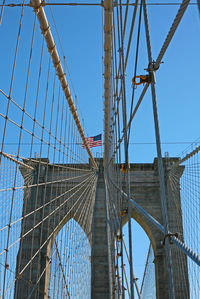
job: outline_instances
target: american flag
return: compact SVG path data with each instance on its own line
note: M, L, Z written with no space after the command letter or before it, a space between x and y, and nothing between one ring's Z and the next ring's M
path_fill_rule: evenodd
M88 145L91 149L91 147L101 146L102 144L102 134L101 134L91 137L86 138ZM82 141L82 147L85 148L85 146Z

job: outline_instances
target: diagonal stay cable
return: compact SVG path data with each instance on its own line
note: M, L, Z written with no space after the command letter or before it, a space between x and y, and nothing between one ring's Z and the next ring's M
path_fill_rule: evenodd
M125 70L127 65L130 50L131 42L132 42L133 32L135 24L136 17L138 5L139 0L136 0L134 9L132 17L131 26L129 36L127 49L125 57ZM116 88L115 93L117 96L118 92L118 82L119 76L121 69L121 61L119 61L119 63L118 72L116 69ZM117 106L116 113L118 113L119 107L119 103L122 92L122 88L120 88L119 96L117 98ZM124 37L125 31L125 21L124 24L123 35ZM118 30L119 32L119 27ZM119 33L118 34L119 36Z
M184 243L178 238L176 237L169 231L169 234L171 234L171 241L184 253L193 260L196 264L200 266L200 256L196 253L195 253ZM158 230L164 234L165 234L164 227L152 216L133 199L130 199L131 204L133 208L134 208L140 213L158 229ZM119 190L123 197L127 198L127 194L122 190L109 178L109 179L118 191Z
M133 272L133 277L136 288L136 289L138 296L139 299L142 299L140 290L139 289L136 278L135 277L134 270ZM126 245L123 235L122 236L122 240L125 250L128 261L130 264L130 259Z
M130 299L131 297L130 290L127 276L126 271L125 265L123 263L122 267L125 279L128 293L129 297Z
M49 260L47 264L39 277L37 282L33 288L27 299L30 298L33 292L37 286L39 281L40 281L41 277L43 276L47 269L47 268L52 261L52 256L50 260L49 258ZM84 205L84 207L87 200L88 202L91 196L90 195L86 197L89 198L85 201ZM80 217L83 213L84 215L84 209L82 209ZM53 232L55 233L57 228L58 227L56 227ZM27 281L22 278L20 279L22 279L26 282L29 283L29 281ZM89 190L88 188L91 186L88 186L92 184L89 184L87 187L88 190ZM51 255L53 256L54 255L56 251L53 251L55 252ZM16 280L15 278L14 283ZM82 203L78 204L81 205L81 204ZM76 213L75 211L75 213L74 216ZM79 224L79 219L78 222ZM39 290L41 293L40 289ZM90 192L91 194L91 191ZM77 212L77 209L76 210Z
M149 67L149 76L152 78L151 83L152 104L153 108L153 113L155 132L156 143L158 163L158 169L159 179L160 191L162 214L164 226L165 235L167 235L169 231L168 211L167 204L167 199L165 182L163 162L162 157L160 139L160 132L158 116L157 103L155 83L155 74L152 56L151 41L150 37L149 24L146 4L146 0L142 0L143 8L145 28L146 42L148 55ZM167 274L168 282L169 282L168 286L169 298L174 299L175 298L174 287L173 275L172 266L172 256L170 245L168 237L166 240L165 251L166 258Z
M151 248L151 243L150 243L148 251L146 260L145 267L143 275L143 279L142 280L140 292L142 295L142 292L143 288L146 275L147 271L147 267L149 259L150 252Z
M126 96L125 71L124 50L124 42L122 34L122 8L121 4L122 2L121 0L119 1L120 5L120 24L121 44L121 52L120 50L121 58L121 66L122 66L121 70L121 74L122 82L121 80L122 92L122 110L123 118L122 116L123 121L124 139L124 144L125 162L127 170L126 175L126 190L128 198L128 225L129 245L130 265L129 269L130 271L130 281L131 299L135 298L134 297L133 273L133 269L132 248L132 230L131 223L130 204L130 200L129 202L130 194L130 176L128 168L129 154L128 150L127 129L126 131L127 123L127 119L126 100Z
M183 0L181 5L174 20L167 36L161 49L154 66L155 69L159 68L160 64L165 53L170 43L183 16L189 4L190 0Z
M76 214L78 210L77 208L74 214L73 215L73 219L75 216L76 221L82 228L84 232L86 231L87 221L85 220L88 220L87 213L88 215L87 211L88 209L88 213L92 205L91 204L91 198L92 198L94 183L90 191L89 189L89 194L85 194L84 198L83 199L83 207L82 204L79 205L83 208L81 208L81 212L79 217L80 218L76 219L75 214ZM68 234L70 234L70 239L68 239L68 242L66 247L65 250L67 250L68 249L71 253L72 251L72 255L76 254L74 250L70 250L71 245L69 244L73 243L73 235L76 233L77 227L76 228ZM79 233L78 241L76 243L77 247L81 240L80 237L81 237ZM74 261L69 261L66 262L71 264ZM58 223L58 227L62 226L61 222L59 225ZM65 231L65 237L67 232L68 231ZM52 280L51 279L50 285L52 284ZM68 282L69 280L69 273L68 275ZM55 277L55 275L53 279L54 281ZM70 295L73 296L73 294ZM60 246L62 246L61 244ZM96 179L95 180L96 182ZM66 265L65 266L66 268Z
M82 182L76 186L69 190L68 190L62 194L54 198L50 201L39 207L34 211L37 211L45 207L50 204L64 195L65 195L73 189L77 188L78 186L79 185L83 185L71 195L61 204L53 211L49 214L41 221L38 223L23 235L19 238L13 243L9 245L8 249L9 249L17 243L24 237L27 235L52 215L64 205L81 189L87 184L89 179L90 179L95 176L93 174L92 176L88 178ZM29 216L35 212L33 211L23 217L27 216L25 217ZM0 254L0 257L6 250L4 249Z
M20 274L22 274L28 266L41 250L49 240L50 240L57 228L58 227L56 227L41 246L34 254L30 260L20 272ZM80 200L82 196L87 190L88 186L86 186L86 188L81 194L78 198L74 205L73 205L67 213L68 214L70 214L71 210L75 207ZM61 205L52 212L55 213L55 211L59 208L60 210L60 208L63 204L62 203ZM49 215L43 219L43 221L49 217ZM38 225L39 224L35 225L38 226ZM26 234L23 236L24 237ZM52 214L51 212L50 214Z
M71 74L70 73L69 66L67 62L63 47L61 40L61 38L58 29L53 12L51 2L50 4L49 0L48 1L47 5L50 7L50 10L52 17L53 22L55 27L56 33L58 37L58 39L62 53L64 62L64 70L67 70L69 79L71 84L75 99L75 103L78 109L79 107L77 100L77 95L74 84L72 78ZM83 116L80 109L79 108L79 112L81 116L81 117L83 121ZM85 125L84 121L83 122L83 128L85 128L87 134L87 129Z
M97 165L94 159L89 147L82 127L79 118L78 114L76 110L68 84L65 75L61 62L59 55L57 51L55 42L53 38L49 24L45 13L43 8L42 1L40 0L31 0L31 4L32 4L34 8L34 12L36 13L39 23L40 23L41 31L45 38L49 52L52 58L53 63L58 75L59 80L61 84L63 90L68 103L75 122L80 135L90 158L94 168L97 169Z
M55 241L56 250L58 257L59 261L59 265L61 268L62 273L65 285L65 289L66 287L68 297L71 298L69 292L68 286L67 285L67 281L64 270L64 267L63 267L61 258L58 247L57 241L55 239L54 243ZM31 296L38 283L37 281L37 283L30 294L28 298L31 298ZM44 274L46 270L46 266L44 270L41 275L41 276L44 275Z
M54 180L41 183L36 184L38 183L36 183L27 185L26 184L18 187L16 185L15 190L19 190L26 189L26 190L30 189L34 187L41 186L51 185L59 183L61 183L74 180L78 179L82 177L87 176L93 173L92 171L91 173L85 174L83 174L79 176L74 176L63 179L58 180ZM0 192L10 191L14 188L11 187L10 188L2 189L1 188Z
M167 50L168 46L169 46L179 24L189 4L189 0L183 0L181 5L173 22L168 34L160 51L155 63L154 64L154 71L158 71L157 70L159 67L162 59L164 55ZM140 97L127 125L127 129L130 127L134 117L144 97L149 86L149 85L147 82L144 87ZM119 147L124 138L124 133L120 139L119 139L117 148L118 147Z
M136 76L137 70L138 61L139 49L140 35L141 23L142 9L142 5L140 6L139 17L138 27L137 42L136 47L135 62L134 73L134 77ZM131 117L131 116L133 112L133 103L134 101L135 89L133 85L132 97L130 113L130 119ZM129 125L128 132L128 143L129 145L130 135L130 127ZM142 2L142 0L141 0L141 4Z

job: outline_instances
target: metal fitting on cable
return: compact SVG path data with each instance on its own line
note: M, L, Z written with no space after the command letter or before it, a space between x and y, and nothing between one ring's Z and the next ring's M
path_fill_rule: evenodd
M35 13L38 14L40 9L44 7L46 4L44 0L42 0L40 5L36 7L34 6L32 6L34 5L30 2L29 6L30 4L30 7L33 7Z
M121 233L120 235L117 235L117 240L119 243L122 239Z
M128 214L128 209L123 209L122 211L121 209L120 216L122 217Z
M127 169L131 168L130 167L129 162L128 165L125 163L123 165L122 163L120 169L122 173L127 173Z
M160 65L156 66L156 62L154 61L150 62L149 61L148 68L146 70L150 72L153 71L157 71L159 69ZM161 63L163 63L162 61Z
M16 279L22 279L22 274L20 273L18 273L16 277Z
M162 244L164 245L162 246L165 246L166 238L169 238L169 243L172 244L173 244L172 239L173 236L177 238L179 237L179 233L175 232L177 233L169 233L164 236L164 239Z
M41 29L41 31L44 36L45 37L50 30L50 26L49 26L45 29Z
M149 74L148 75L144 75L134 76L132 79L132 80L133 85L137 85L135 86L142 84L144 85L146 83L151 83L152 76ZM136 79L140 79L137 83Z
M127 170L124 164L122 164L121 167L121 172L123 173L127 173Z

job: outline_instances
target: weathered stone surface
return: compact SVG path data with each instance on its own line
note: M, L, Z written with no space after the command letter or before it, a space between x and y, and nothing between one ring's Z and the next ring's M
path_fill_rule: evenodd
M101 160L101 167L99 174L95 198L93 225L92 233L90 239L92 250L91 258L92 276L92 299L111 298L109 270L108 259L107 230L105 195L105 188L102 165L103 161ZM135 201L139 204L150 214L162 224L163 220L162 215L158 172L157 167L157 160L152 164L130 164L130 173L131 193ZM77 209L76 201L72 197L63 207L59 213L54 213L53 217L39 225L21 241L17 259L16 277L27 263L40 246L41 242L44 242L57 226L62 227L70 218L74 218L78 223L81 209ZM53 186L34 188L30 190L25 190L24 198L23 215L24 215L45 203L49 202L54 198L60 198L30 217L24 220L22 227L23 232L27 232L65 200L59 195L73 187L72 182L62 183ZM134 209L132 211L132 217L138 222L148 235L153 247L155 258L156 291L157 295L157 299L168 299L168 282L166 272L165 249L163 245L163 235L142 215ZM37 256L24 272L23 279L16 279L14 299L27 299L27 295L30 291L47 265L50 253L46 244L42 250L40 255ZM167 207L170 231L183 234L180 197L179 190L175 195L171 187L168 172L170 165L177 159L169 158L163 160L165 168L165 176L167 195ZM189 289L187 263L185 255L181 254L177 248L172 245L171 249L172 253L172 260L173 276L175 288L175 298L189 298ZM31 299L37 297L38 299L47 298L48 294L48 275L43 275L37 288L30 298ZM53 180L63 180L71 176L69 171L63 172L55 171L58 166L49 167L47 180L52 181L52 173L54 173ZM35 171L33 181L36 183L39 177L39 182L45 182L45 168L42 168L39 174ZM125 178L122 176L122 184L125 189ZM127 208L127 204L124 200L122 208ZM127 220L125 215L122 222L125 224ZM183 169L179 169L179 177L181 176ZM84 228L87 235L91 233ZM53 168L55 172L50 172ZM179 270L181 264L182 270Z
M103 298L107 299L110 298L109 283L109 277L108 254L108 248L107 233L106 212L105 191L105 187L104 180L102 172L101 172L98 179L96 192L96 196L94 210L93 227L92 250L92 257L91 261L92 271L91 290L92 288L91 298L94 299ZM103 167L102 163L100 167Z

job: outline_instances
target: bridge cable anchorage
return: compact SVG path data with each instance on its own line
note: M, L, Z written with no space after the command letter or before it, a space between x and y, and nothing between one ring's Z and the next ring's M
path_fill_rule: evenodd
M82 127L79 118L69 87L65 75L60 59L59 55L57 51L56 47L47 18L43 8L44 5L44 1L38 0L31 0L31 3L36 14L39 22L40 23L41 31L46 41L47 47L49 49L52 60L58 76L60 82L66 98L68 102L69 106L75 122L83 143L84 144L92 163L94 168L96 169L98 168L96 163L91 152L88 144Z

